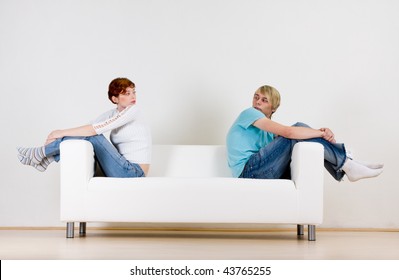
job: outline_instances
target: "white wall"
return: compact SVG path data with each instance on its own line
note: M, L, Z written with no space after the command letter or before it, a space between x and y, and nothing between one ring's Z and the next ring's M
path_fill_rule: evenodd
M183 0L117 1L0 0L0 74L2 143L1 147L0 226L60 226L59 217L59 166L55 164L44 174L18 163L15 146L41 146L50 130L84 124L112 106L106 96L108 83L117 76L127 76L136 83L139 101L147 108L155 144L223 144L227 130L240 111L250 105L253 91L262 84L273 84L282 94L282 105L274 118L285 124L303 121L317 128L323 126L331 127L338 138L352 148L359 158L384 162L386 167L382 177L355 183L344 182L338 183L325 175L325 227L375 228L399 228L399 193L396 158L399 154L398 142L399 138L397 109L399 105L399 2L394 0L305 1L237 0L231 1L215 0L187 1Z

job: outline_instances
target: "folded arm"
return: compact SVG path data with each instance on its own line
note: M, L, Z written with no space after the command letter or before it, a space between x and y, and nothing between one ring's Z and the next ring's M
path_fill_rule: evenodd
M73 128L58 130L52 131L48 136L46 140L45 145L46 145L52 142L58 138L61 138L67 136L90 136L97 135L96 131L94 130L93 125L86 125L82 126Z
M131 121L136 119L139 114L139 111L136 106L130 106L125 109L117 114L111 117L104 118L101 115L101 121L95 123L73 128L52 131L48 136L45 145L49 144L58 138L61 138L67 136L91 136L104 133L111 130L121 126ZM108 114L109 112L105 113Z
M296 139L300 140L314 138L323 138L330 142L335 142L334 135L331 130L327 128L315 129L307 127L286 126L273 121L265 117L260 119L259 119L253 123L254 126L262 130L267 131L280 136L290 139Z

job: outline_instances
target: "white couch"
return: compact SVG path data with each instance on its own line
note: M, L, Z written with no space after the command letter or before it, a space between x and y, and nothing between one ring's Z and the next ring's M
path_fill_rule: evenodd
M295 145L292 157L291 168L292 180L267 180L232 178L227 166L225 146L211 145L154 145L152 163L148 178L119 178L93 177L95 164L93 150L89 142L81 140L68 140L61 143L61 221L67 222L67 237L74 237L74 222L80 222L80 234L84 235L86 231L86 222L135 222L158 223L208 223L227 224L232 223L293 224L297 225L298 234L302 236L304 229L303 225L308 225L308 240L315 240L315 225L322 223L323 215L323 147L319 144L303 142Z

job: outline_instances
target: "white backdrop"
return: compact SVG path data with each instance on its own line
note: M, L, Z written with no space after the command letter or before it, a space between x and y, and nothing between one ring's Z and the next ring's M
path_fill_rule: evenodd
M60 226L59 217L59 165L53 165L43 174L18 163L15 146L40 146L50 131L84 124L112 106L107 97L107 87L112 78L125 75L136 83L139 101L147 110L155 144L224 144L226 132L240 111L251 105L252 93L262 84L274 85L282 95L282 105L273 118L287 125L301 120L317 128L327 125L359 158L385 162L385 171L379 178L352 183L335 181L325 174L325 221L322 227L367 228L399 228L399 189L396 174L399 134L397 109L399 105L399 2L394 0L336 0L332 1L308 0L297 1L245 0L168 0L118 0L75 0L71 1L49 0L0 0L0 40L1 142L0 227L27 226Z

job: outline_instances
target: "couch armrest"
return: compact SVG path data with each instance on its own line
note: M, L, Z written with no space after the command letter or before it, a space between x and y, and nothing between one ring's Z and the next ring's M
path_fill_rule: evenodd
M95 164L93 147L90 142L83 140L66 140L61 143L60 148L60 153L61 157L60 164L60 172L61 218L62 221L78 221L77 217L82 216L84 213L85 199L89 180L94 176L94 164Z
M318 224L322 222L323 216L323 196L324 174L324 149L321 144L312 142L299 142L294 147L292 155L291 168L291 177L294 182L297 189L298 197L298 213L299 221L303 220L308 223Z

